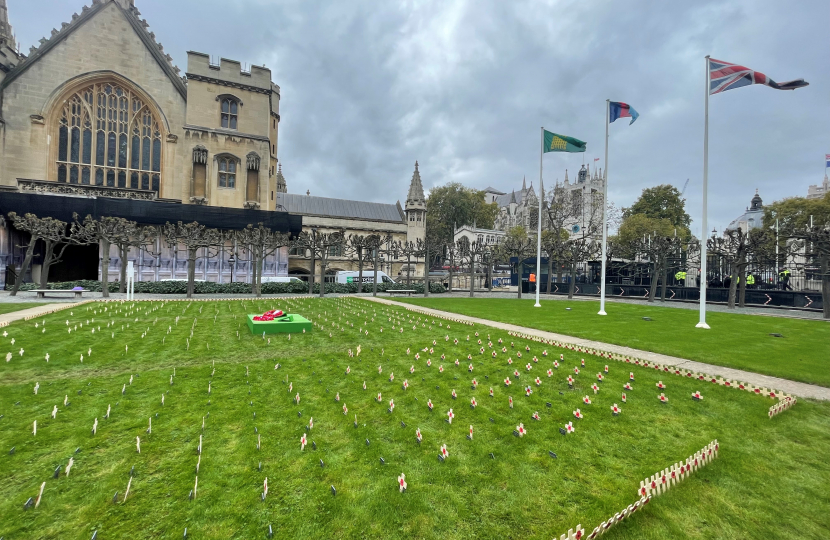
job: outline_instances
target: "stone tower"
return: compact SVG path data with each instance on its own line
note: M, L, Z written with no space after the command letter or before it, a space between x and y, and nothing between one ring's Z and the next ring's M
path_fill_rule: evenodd
M411 242L424 239L426 230L426 205L424 191L422 184L418 167L418 162L416 161L405 206L405 211L407 222L407 240Z

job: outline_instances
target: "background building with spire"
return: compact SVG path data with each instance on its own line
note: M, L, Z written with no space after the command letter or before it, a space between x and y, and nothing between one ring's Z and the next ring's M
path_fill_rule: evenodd
M577 234L584 228L594 212L593 206L602 194L604 180L601 169L595 169L592 175L589 165L583 165L577 174L575 181L571 182L566 169L563 182L556 181L554 188L542 194L543 202L542 230L547 228L548 215L545 209L553 196L562 197L570 204L570 216L566 224L571 234ZM531 234L536 232L539 203L538 195L532 183L528 186L524 178L520 189L505 193L488 186L484 191L485 202L498 204L499 212L495 220L495 230L505 232L516 226L524 226ZM489 234L484 230L472 232L476 236Z
M416 161L404 207L399 200L394 204L370 202L314 196L307 190L305 194L277 193L277 205L291 214L302 216L304 231L316 230L326 233L344 229L346 235L380 235L384 240L384 247L397 243L414 242L424 239L426 230L426 200L417 161ZM379 269L396 279L405 277L409 271L412 277L422 277L424 273L423 259L413 259L411 269L407 267L407 260L402 254L397 257L393 255L382 256ZM305 280L312 271L319 277L319 261L313 261L309 253L302 249L295 248L289 251L288 274ZM346 249L331 249L327 263L327 280L333 281L337 271L358 271L358 264L353 254ZM372 268L371 263L364 263L364 269ZM282 172L279 168L278 174L282 178Z

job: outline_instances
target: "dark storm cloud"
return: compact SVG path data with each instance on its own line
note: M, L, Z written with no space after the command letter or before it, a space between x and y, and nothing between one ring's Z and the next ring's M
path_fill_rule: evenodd
M712 97L710 123L710 226L721 228L742 212L757 187L766 202L805 193L808 185L823 180L823 154L830 151L827 88L829 80L826 30L830 6L825 0L785 2L747 0L682 2L529 1L331 2L244 0L136 0L153 31L184 71L188 49L270 67L282 93L279 156L291 192L389 202L405 198L414 160L419 160L425 188L455 180L479 189L490 185L506 191L519 187L523 176L538 185L539 126L588 141L587 163L603 155L605 98L631 103L642 114L637 123L617 122L611 126L610 198L621 206L629 205L645 187L667 182L680 187L690 178L686 194L691 215L699 223L702 173L704 55L743 64L781 81L804 76L812 86L792 93L754 86ZM9 0L10 17L25 50L83 6L76 0ZM580 168L583 155L547 154L544 165L547 186Z

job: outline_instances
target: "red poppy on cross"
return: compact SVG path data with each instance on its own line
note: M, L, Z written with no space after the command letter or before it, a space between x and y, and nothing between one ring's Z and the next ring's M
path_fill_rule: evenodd
M440 448L440 452L442 457L444 458L448 457L448 451L446 447L446 444L443 444Z
M448 412L447 414L448 418L448 423L450 423L451 424L454 417L453 409L451 408Z
M306 435L304 434L303 434L300 441L301 443L301 451L304 450L305 447L307 443Z
M574 417L578 419L582 419L583 417L582 413L581 413L580 409L576 409L573 413Z
M527 432L522 423L520 423L516 428L516 430L519 434L520 437L523 437Z
M407 484L405 480L405 476L403 473L398 477L399 491L401 493L406 490L407 486Z

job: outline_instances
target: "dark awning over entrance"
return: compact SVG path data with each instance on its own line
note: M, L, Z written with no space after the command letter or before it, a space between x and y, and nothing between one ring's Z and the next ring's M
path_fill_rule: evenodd
M73 212L78 214L81 221L87 215L97 218L104 216L114 216L132 220L144 225L161 225L169 221L173 223L181 221L186 223L196 221L207 227L236 230L244 228L249 224L256 225L260 223L273 230L298 235L302 227L302 217L285 212L219 207L152 201L98 197L92 198L0 191L0 212L4 217L13 211L19 214L31 213L41 217L50 217L68 222L72 221Z

